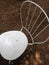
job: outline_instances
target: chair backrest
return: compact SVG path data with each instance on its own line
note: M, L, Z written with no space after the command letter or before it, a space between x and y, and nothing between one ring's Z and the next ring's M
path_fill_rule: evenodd
M20 17L22 26L21 31L25 29L27 32L27 34L28 32L32 40L32 43L30 42L29 41L29 45L32 45L33 42L33 44L42 44L48 41L46 40L49 40L49 34L48 36L49 28L49 19L46 13L43 9L44 8L40 8L42 7L40 6L36 3L32 1L28 0L24 1L21 5L20 10Z

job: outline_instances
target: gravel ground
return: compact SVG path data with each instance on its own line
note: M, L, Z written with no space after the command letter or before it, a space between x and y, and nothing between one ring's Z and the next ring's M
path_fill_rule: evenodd
M20 30L21 29L21 25L20 18L19 13L20 15L20 7L21 3L25 0L0 0L0 34L6 31L11 30L17 30L15 29ZM49 40L44 44L38 45L28 46L26 50L22 56L16 60L12 61L10 65L49 65ZM49 0L32 0L35 1L37 3L44 9L48 16L49 16ZM3 59L0 55L0 65L9 65L7 60ZM49 36L49 27L48 29L48 33L47 33ZM45 22L45 24L46 24L46 23ZM44 35L45 37L45 34ZM30 39L29 38L29 40L30 40Z

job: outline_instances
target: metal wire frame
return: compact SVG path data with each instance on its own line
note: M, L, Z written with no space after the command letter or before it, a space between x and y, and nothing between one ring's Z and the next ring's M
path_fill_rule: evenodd
M21 5L20 10L20 15L21 23L22 27L20 31L22 31L24 29L28 32L32 40L32 43L29 43L29 45L38 44L42 44L48 41L49 39L49 35L48 37L45 41L41 42L34 42L34 39L41 33L48 27L49 27L49 19L46 13L41 7L42 6L40 6L36 3L32 1L28 0L24 1ZM23 26L22 15L22 8L25 3L30 3L29 6L30 6L28 10L28 13L26 14L28 14L26 18L26 24L27 25ZM48 22L48 25L43 28L37 35L36 34L34 38L33 39L33 35L41 25L45 20L46 18ZM33 30L34 26L37 22L37 21L39 18L42 12L43 12L45 16L41 22L37 27L31 35L32 28ZM29 29L31 25L32 20L34 16L37 9L37 7L41 10L34 23L34 24L30 30L29 32ZM28 19L30 13L31 5L32 4L34 4L36 6L32 16L30 20L30 23L28 24ZM28 28L25 27L28 25L28 27Z

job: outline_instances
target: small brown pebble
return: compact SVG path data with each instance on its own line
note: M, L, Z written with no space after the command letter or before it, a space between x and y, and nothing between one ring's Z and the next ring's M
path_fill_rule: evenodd
M48 47L49 49L49 45L48 43Z
M32 48L30 48L30 51L32 51Z
M26 65L29 65L29 61L27 59L25 62Z
M38 65L38 62L34 60L33 61L33 65Z
M29 54L27 54L27 57L29 57Z
M46 59L48 59L49 61L49 54L46 54Z
M35 58L37 62L41 64L42 63L43 63L41 59L40 54L41 53L37 52L35 54Z

